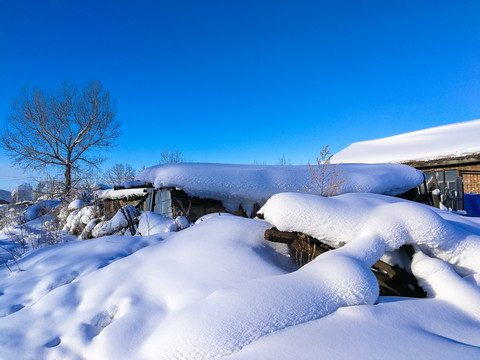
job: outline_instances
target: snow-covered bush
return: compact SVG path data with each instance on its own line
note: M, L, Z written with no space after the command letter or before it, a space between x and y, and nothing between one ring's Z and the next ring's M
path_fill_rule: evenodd
M103 221L100 219L102 218L94 218L88 222L82 232L78 237L81 240L85 240L89 239L93 237L92 232L96 225Z
M69 203L68 208L68 210L72 210L70 211L81 209L83 206L84 208L85 202L82 200L80 198Z
M0 210L0 234L1 238L0 245L0 264L3 264L12 270L7 261L12 261L16 263L16 260L27 251L58 243L64 240L60 233L59 225L54 216L51 216L60 202L48 200L39 202L30 206L23 204L18 204L2 207Z
M87 224L92 220L98 217L98 208L95 206L88 206L79 208L75 208L80 204L77 200L69 204L68 209L75 209L66 217L66 223L63 228L66 231L73 235L79 235L84 229ZM75 206L69 206L73 203L75 203Z
M0 210L0 230L5 228L7 226L14 226L23 223L23 215L27 206L25 205L10 205L8 206L3 206Z
M97 237L115 234L125 234L128 230L132 236L135 234L135 231L132 232L133 221L136 215L136 210L134 206L130 205L126 205L119 210L110 220L100 222L92 229L91 233L93 237Z
M33 220L50 212L56 207L60 204L60 201L50 200L44 200L36 203L30 206L25 210L24 214L24 218L25 222L27 222Z

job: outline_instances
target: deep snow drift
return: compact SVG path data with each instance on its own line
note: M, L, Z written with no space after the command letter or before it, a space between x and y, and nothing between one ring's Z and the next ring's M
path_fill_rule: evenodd
M17 261L22 271L9 272L6 268L0 269L0 358L47 359L208 359L225 356L234 359L270 359L367 358L478 359L480 355L480 294L477 259L480 234L480 222L398 199L374 194L347 194L331 198L290 193L273 196L261 210L268 221L221 215L208 216L185 230L143 237L111 236L85 241L74 241L32 251ZM387 251L394 250L405 242L418 247L411 268L431 297L423 299L378 297L378 285L368 267ZM326 253L296 271L281 245L267 243L263 238L264 231L273 225L282 228L311 233L335 244L346 243L343 247Z

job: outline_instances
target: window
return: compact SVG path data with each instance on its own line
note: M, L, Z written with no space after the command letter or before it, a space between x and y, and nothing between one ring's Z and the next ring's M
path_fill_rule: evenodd
M443 194L446 187L450 191L448 192L454 191L458 191L461 189L457 189L457 185L458 171L456 170L446 170L444 171L425 171L426 177L427 188L429 192L430 192L438 188Z

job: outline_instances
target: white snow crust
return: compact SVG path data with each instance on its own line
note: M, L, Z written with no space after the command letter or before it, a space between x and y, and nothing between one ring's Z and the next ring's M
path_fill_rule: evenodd
M478 156L480 153L480 143L478 140L480 133L480 119L451 124L422 130L398 135L390 137L354 143L339 152L333 156L332 161L336 162L355 163L397 163L413 161L424 161L445 158L468 156L474 154Z
M125 189L113 190L115 189L100 190L95 192L97 198L102 199L116 200L121 199L134 199L139 198L146 194L146 189L142 188L134 188L130 189L129 188Z
M227 209L236 210L240 204L246 210L252 210L255 203L263 205L270 196L282 192L306 192L305 187L310 187L310 182L312 175L308 166L277 166L188 163L160 165L148 168L142 171L137 175L136 179L152 183L156 188L175 187L182 189L191 196L216 199L222 201ZM394 195L400 194L423 183L423 173L413 168L398 164L340 164L337 169L342 173L337 177L344 177L345 181L340 193L367 192Z

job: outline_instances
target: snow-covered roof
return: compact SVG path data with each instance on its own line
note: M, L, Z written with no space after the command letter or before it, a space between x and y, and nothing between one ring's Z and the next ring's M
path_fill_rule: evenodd
M220 200L224 203L234 202L238 209L238 204L251 206L256 203L262 205L268 198L277 193L286 192L306 192L305 187L309 187L312 175L309 166L283 166L218 164L196 163L182 163L153 166L144 170L137 175L136 179L152 183L156 188L175 187L182 189L189 195ZM341 164L337 169L342 172L339 176L346 178L340 193L364 192L394 195L400 194L421 184L423 180L423 173L409 166L397 164Z
M480 119L446 125L379 139L354 143L334 155L332 162L355 163L400 163L418 161L425 161L448 158L455 158L475 155L480 156Z
M125 189L113 190L115 189L100 190L96 192L96 196L100 199L117 200L121 199L132 200L142 197L146 194L146 188L133 188L131 189Z

